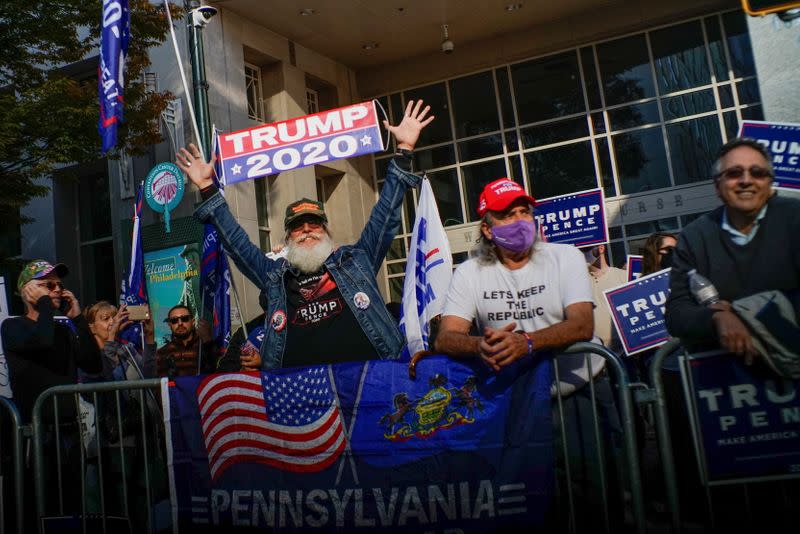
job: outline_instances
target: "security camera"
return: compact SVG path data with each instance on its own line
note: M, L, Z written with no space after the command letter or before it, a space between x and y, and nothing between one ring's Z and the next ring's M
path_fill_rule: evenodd
M447 24L442 24L443 36L443 40L441 44L441 48L442 52L449 55L454 51L454 43L450 40L448 32L449 28Z
M192 19L192 25L195 27L200 28L208 24L209 21L218 13L218 9L211 6L203 5L190 11Z

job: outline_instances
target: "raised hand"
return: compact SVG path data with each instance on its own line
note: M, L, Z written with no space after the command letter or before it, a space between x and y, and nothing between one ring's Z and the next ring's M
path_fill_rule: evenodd
M120 332L133 322L129 320L129 314L126 304L122 304L109 327L109 340L114 340Z
M189 149L181 148L176 157L176 163L180 169L184 172L192 183L200 189L207 187L213 183L214 165L217 156L213 156L210 162L206 163L203 159L199 150L196 145L190 142Z
M69 307L65 315L71 319L77 318L76 317L81 314L81 308L78 300L73 293L65 288L62 292L62 301L66 301L69 305Z
M390 125L385 119L383 122L384 126L393 134L397 142L397 149L412 150L418 140L421 131L434 120L435 116L425 117L430 110L430 106L422 107L424 103L422 100L415 101L411 100L407 104L403 118L399 125L395 126Z

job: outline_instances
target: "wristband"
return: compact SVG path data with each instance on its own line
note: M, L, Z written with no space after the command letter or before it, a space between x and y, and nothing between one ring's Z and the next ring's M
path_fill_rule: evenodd
M521 334L526 338L527 342L528 350L527 354L532 355L534 351L534 344L532 339L528 333L524 331L517 332Z

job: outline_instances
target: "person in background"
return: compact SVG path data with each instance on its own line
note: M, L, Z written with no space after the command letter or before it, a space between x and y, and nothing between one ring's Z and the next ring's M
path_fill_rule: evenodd
M60 263L53 265L44 260L34 260L25 265L18 278L17 287L25 306L25 316L7 318L2 324L2 342L8 365L14 399L25 421L30 421L34 404L40 393L53 386L77 383L78 367L87 373L100 373L102 364L101 354L82 314L79 302L73 293L64 286L62 280L70 272L65 265ZM59 402L60 417L66 421L74 420L76 411L74 402ZM54 321L55 315L66 315L69 321Z
M800 287L800 200L775 194L772 155L754 139L734 138L721 147L711 171L714 187L722 205L696 219L683 229L675 249L670 276L670 293L666 305L666 322L669 333L678 338L689 351L697 352L720 347L749 365L755 363L754 373L767 372L755 349L750 331L730 305L735 300L770 290L790 292ZM759 523L758 528L764 530L780 526L782 513L774 508L784 503L783 515L791 510L791 526L796 527L794 509L785 498L794 496L795 507L799 499L797 484L790 493L769 483L765 483L749 493L750 505L771 513L759 515L765 520L776 524ZM698 515L697 503L704 503L703 493L691 447L674 447L682 509ZM683 398L679 372L664 372L663 378L671 431L680 437L689 433L688 414ZM720 491L714 495L727 502L721 505L727 514L716 514L717 526L741 528L747 519L744 513L747 508L739 497ZM716 287L720 301L708 306L699 304L691 292L688 273L693 268Z
M166 321L172 333L170 342L159 348L156 354L157 372L158 376L187 376L214 372L217 360L217 350L208 321L201 319L196 329L194 315L191 309L187 305L178 304L169 310ZM200 360L198 369L198 357Z
M593 311L594 321L594 332L596 337L600 338L604 346L618 353L622 350L621 343L612 322L611 314L603 291L628 283L626 270L613 267L608 264L606 244L601 244L584 251L585 258L592 283L592 290L595 306Z
M643 259L642 264L643 269L642 276L654 273L672 266L672 256L677 243L677 237L675 234L663 232L656 232L649 236L640 250Z
M85 320L78 300L62 281L70 272L64 264L58 263L54 265L42 259L29 262L23 267L17 282L17 288L25 306L25 316L7 318L2 324L2 342L8 365L13 396L24 422L30 423L35 402L44 391L54 386L75 384L78 379L78 369L89 374L101 373L102 357ZM45 499L47 503L62 502L66 511L78 511L80 504L80 491L61 491L57 482L59 475L63 480L81 481L81 458L83 445L78 417L78 403L70 396L57 396L58 420L52 401L45 403L42 414L45 424L44 445L48 451L61 453L46 455L44 487L38 489L46 493ZM25 503L35 502L31 476L25 485ZM59 432L57 441L54 430L57 423ZM54 319L65 314L66 320Z
M141 498L145 493L143 458L140 454L141 412L138 397L131 392L122 391L119 396L120 400L118 413L115 393L100 394L98 398L97 419L103 446L100 452L102 456L106 510L112 513L121 514L125 512L123 486L123 457L125 462L124 473L137 484L137 491L128 493L132 506L132 516L137 524L145 526L142 515L145 503ZM102 381L138 380L155 377L155 353L154 326L152 318L143 322L144 346L141 354L135 345L120 342L116 336L131 324L125 304L118 308L107 301L100 301L85 310L85 317L97 345L103 353ZM87 513L97 513L101 511L100 500L99 473L96 459L90 459L87 468ZM158 412L153 397L148 396L146 405L153 414ZM119 453L124 446L124 454Z
M107 381L144 379L156 376L155 362L156 346L154 338L154 326L152 318L143 322L144 338L144 346L141 354L136 347L130 344L124 344L117 340L117 335L124 330L131 322L128 317L128 313L124 304L119 309L107 301L99 301L85 311L85 316L90 329L98 346L104 352L102 378Z

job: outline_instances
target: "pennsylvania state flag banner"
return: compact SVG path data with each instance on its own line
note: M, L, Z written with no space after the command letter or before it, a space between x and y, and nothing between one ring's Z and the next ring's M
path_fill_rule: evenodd
M380 529L391 532L486 532L521 527L530 530L542 526L554 492L554 465L550 400L552 373L550 360L518 362L501 373L438 356L419 361L416 380L408 379L408 365L394 361L374 361L255 372L184 377L164 383L162 393L165 408L174 524L184 532L226 531L232 527L245 531L318 532Z

